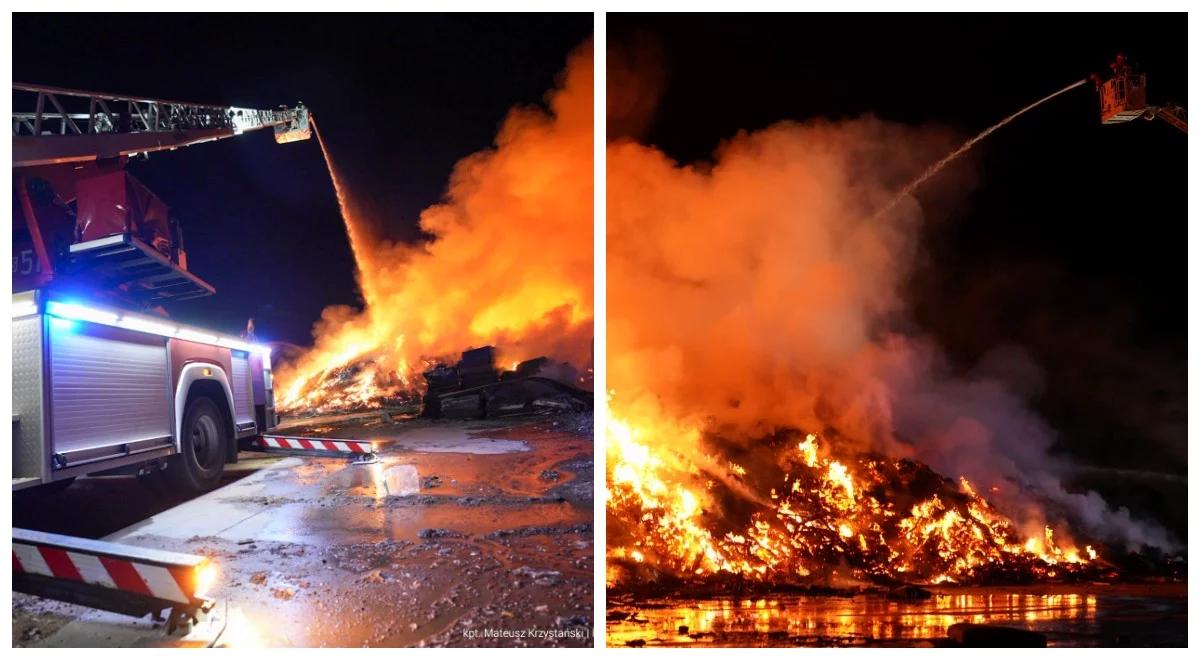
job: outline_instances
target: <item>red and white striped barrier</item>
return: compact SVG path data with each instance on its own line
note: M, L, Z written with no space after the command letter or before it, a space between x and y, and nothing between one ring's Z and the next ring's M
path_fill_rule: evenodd
M186 604L190 601L185 592L190 569L179 567L173 568L136 562L111 556L87 554L49 547L13 543L13 571L81 582Z
M172 616L171 626L187 617L194 617L196 611L209 608L212 602L203 594L211 585L216 570L205 557L136 547L14 528L12 546L13 568L13 588L18 591L132 615L160 614L162 610L170 608L182 616Z
M256 444L261 448L272 449L348 453L349 454L373 454L375 450L374 443L370 441L303 437L271 436L264 435L256 439Z

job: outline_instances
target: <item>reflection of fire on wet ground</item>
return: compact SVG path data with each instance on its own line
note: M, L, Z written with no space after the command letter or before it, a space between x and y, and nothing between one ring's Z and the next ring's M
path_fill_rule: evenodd
M221 489L158 514L108 537L121 542L208 555L222 567L215 598L229 606L229 626L223 644L231 646L590 646L593 620L592 423L569 416L512 418L502 422L435 422L399 419L383 422L373 420L324 419L319 422L334 437L392 439L377 465L355 466L340 458L287 457ZM534 630L539 637L497 638L484 631ZM54 645L54 634L47 629L43 638L25 640L29 646ZM70 607L63 620L78 621L87 611ZM297 434L312 430L298 425Z
M293 560L267 563L262 584L238 584L256 603L247 607L249 616L285 622L266 643L284 643L278 631L289 630L286 643L347 646L494 645L501 641L480 636L483 629L531 628L574 632L582 636L524 641L525 645L590 645L592 592L592 437L558 431L565 420L540 420L536 425L458 424L395 424L409 431L398 434L378 465L349 468L335 461L310 462L289 479L312 490L293 501L272 501L277 517L259 536L295 538L303 556L291 556L290 543L279 547ZM334 428L339 437L387 433L378 427ZM260 605L262 596L287 588L288 598Z
M609 600L607 641L612 646L950 646L946 631L956 623L990 624L1042 633L1050 646L1182 646L1187 644L1186 584L1145 584L1141 585L1044 585L1016 588L939 588L926 600L898 601L878 592L813 595L781 594L687 600L622 597Z

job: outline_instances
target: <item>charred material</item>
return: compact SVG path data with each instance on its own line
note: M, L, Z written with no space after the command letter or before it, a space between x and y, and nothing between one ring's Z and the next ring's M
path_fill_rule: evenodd
M520 362L511 372L497 369L494 346L485 346L464 351L459 362L452 366L440 364L425 372L426 392L423 398L422 415L431 418L493 418L507 415L549 411L583 412L592 408L593 394L569 384L574 379L569 375L577 372L567 364L560 365L543 356Z

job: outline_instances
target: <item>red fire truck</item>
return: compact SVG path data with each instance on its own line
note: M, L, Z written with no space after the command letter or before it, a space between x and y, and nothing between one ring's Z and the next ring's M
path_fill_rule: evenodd
M309 114L303 105L275 110L254 110L15 84L13 126L13 280L12 315L13 490L68 482L81 475L127 471L190 493L208 490L218 483L226 463L236 461L239 444L275 427L270 349L249 340L176 323L166 316L162 304L214 294L213 287L188 270L181 229L166 205L124 169L129 159L271 127L280 144L310 137Z

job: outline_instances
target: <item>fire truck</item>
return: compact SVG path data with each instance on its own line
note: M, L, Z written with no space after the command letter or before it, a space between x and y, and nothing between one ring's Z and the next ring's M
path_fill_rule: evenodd
M13 150L12 436L13 490L67 484L77 476L131 472L148 482L194 494L216 487L226 464L236 461L239 445L275 427L270 348L247 338L172 322L162 305L216 293L214 287L190 271L180 225L165 204L125 169L130 159L271 128L279 144L310 138L309 112L302 104L270 110L218 106L14 83Z

